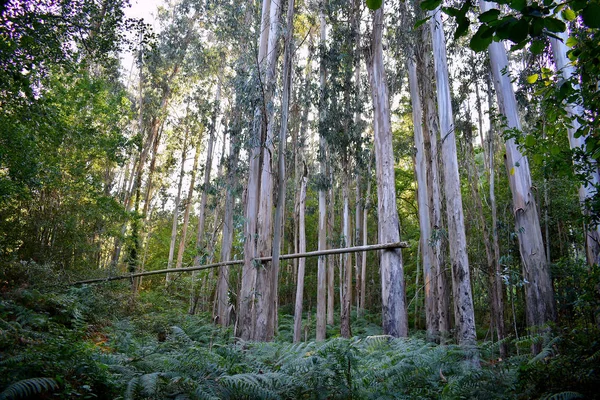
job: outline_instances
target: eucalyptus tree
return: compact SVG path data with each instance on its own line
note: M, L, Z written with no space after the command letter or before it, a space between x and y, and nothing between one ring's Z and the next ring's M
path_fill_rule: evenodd
M431 13L430 27L431 31L437 89L438 111L440 130L447 218L453 293L455 322L457 331L458 341L461 345L474 346L476 342L475 320L466 240L458 166L454 125L448 76L448 68L446 52L446 46L440 9L438 8Z
M523 276L526 281L525 289L526 293L526 317L528 326L534 331L539 329L556 318L553 289L548 262L546 258L532 182L528 159L520 152L513 136L505 141L506 153L506 164L510 186L513 198L513 210L522 263ZM517 104L509 74L508 58L505 50L501 42L492 42L488 47L490 61L498 102L499 111L506 119L506 130L511 130L521 131L521 124L519 118ZM482 0L479 5L484 13L493 9L493 4ZM532 348L536 353L540 350L539 345Z
M319 41L320 57L319 80L319 148L318 155L319 159L318 202L319 214L318 221L318 250L325 250L327 246L327 210L326 197L327 167L326 144L324 132L326 113L326 73L325 54L327 39L327 28L325 16L325 5L324 0L319 1L319 18L320 34ZM317 340L325 340L326 326L323 320L325 317L325 300L327 300L326 317L328 323L333 324L334 317L333 266L331 263L332 257L329 258L329 267L327 264L327 258L324 256L319 256L318 261L318 274L317 278L318 282L317 295ZM327 298L325 294L324 284L327 280ZM330 217L333 217L331 210Z
M378 208L378 237L380 243L398 242L400 238L398 213L396 203L394 161L392 146L390 111L388 90L383 59L382 35L384 23L383 6L373 13L371 41L366 58L367 69L370 82L374 114L374 149L376 164ZM391 249L382 252L380 260L382 293L382 316L384 333L397 337L408 335L408 322L402 254L400 249Z

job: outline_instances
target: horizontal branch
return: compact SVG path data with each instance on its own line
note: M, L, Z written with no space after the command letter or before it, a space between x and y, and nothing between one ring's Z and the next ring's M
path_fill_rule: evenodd
M70 284L75 285L106 282L118 280L131 279L137 277L163 274L195 271L233 265L239 265L245 263L242 259L216 263L199 266L180 268L174 268L150 271L124 275L113 276L104 278L98 278L79 281ZM399 242L395 243L380 244L342 248L291 254L282 255L278 258L282 260L322 256L334 254L340 254L379 250L402 248L408 247L407 242ZM267 262L272 260L272 256L256 258L255 260L261 262Z

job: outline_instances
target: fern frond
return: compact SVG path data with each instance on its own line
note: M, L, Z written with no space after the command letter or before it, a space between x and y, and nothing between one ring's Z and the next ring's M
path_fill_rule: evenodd
M576 392L570 391L566 391L564 392L557 393L555 394L551 394L544 397L543 396L543 400L567 400L583 398L584 396L581 394Z
M543 360L548 357L554 355L554 352L553 345L559 341L560 337L555 337L546 344L536 356L532 358L529 362L529 364L534 364L538 362Z
M10 385L0 394L0 400L16 399L23 398L53 390L60 388L58 384L54 379L42 377L43 378L33 378L21 380Z

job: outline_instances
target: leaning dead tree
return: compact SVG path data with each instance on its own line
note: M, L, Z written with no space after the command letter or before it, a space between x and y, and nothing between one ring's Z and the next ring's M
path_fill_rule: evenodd
M240 265L244 263L244 260L233 260L229 261L216 263L199 266L194 266L190 267L165 269L124 275L111 276L104 278L97 278L73 282L69 286L84 284L108 282L117 280L132 279L136 277L165 274L170 273L180 273L215 268L223 266ZM280 255L279 260L295 259L300 258L323 256L335 254L341 254L380 250L391 250L399 248L408 248L407 242L396 242L394 243L380 244L334 249L322 250L303 253L299 253ZM253 259L257 262L271 262L273 257L267 256Z

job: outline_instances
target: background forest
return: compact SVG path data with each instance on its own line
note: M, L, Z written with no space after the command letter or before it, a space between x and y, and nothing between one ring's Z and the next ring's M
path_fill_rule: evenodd
M600 4L597 0L541 1L341 0L168 0L154 11L154 23L127 17L128 0L4 0L0 8L0 398L211 399L552 398L598 398L600 383L600 248L599 212ZM384 244L385 249L281 259L279 255Z

